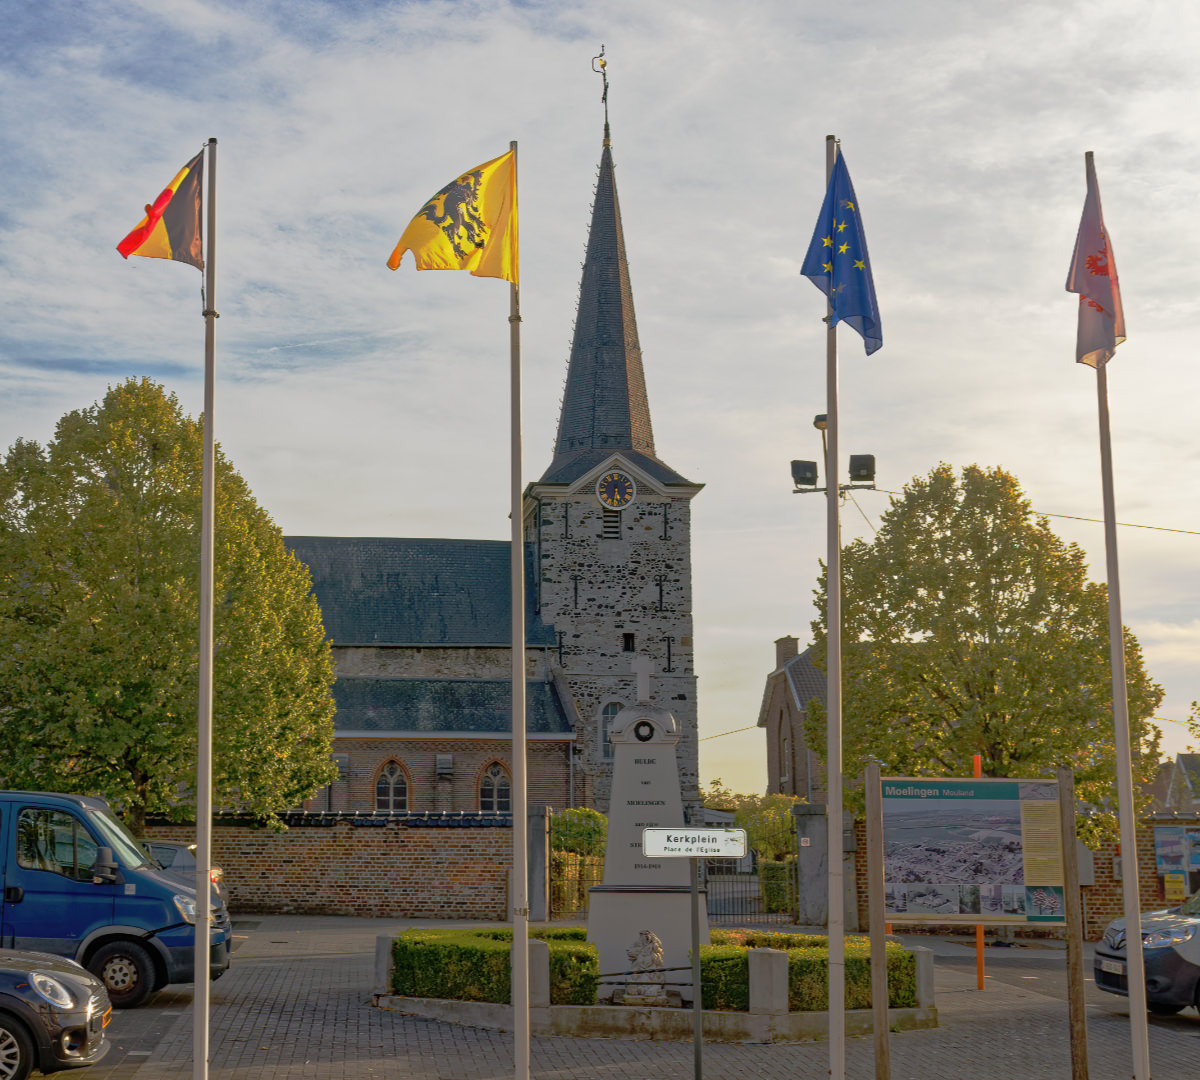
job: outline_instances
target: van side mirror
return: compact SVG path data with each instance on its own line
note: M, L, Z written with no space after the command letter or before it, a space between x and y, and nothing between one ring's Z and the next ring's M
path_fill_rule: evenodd
M97 855L93 872L93 883L97 884L114 883L117 878L117 866L113 857L112 848L105 846L100 846L97 850Z

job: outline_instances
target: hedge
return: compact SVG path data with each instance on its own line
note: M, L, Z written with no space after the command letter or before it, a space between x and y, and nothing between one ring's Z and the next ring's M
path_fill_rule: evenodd
M403 932L393 941L393 991L397 995L511 1004L511 929L414 929ZM599 976L596 947L586 941L586 931L581 928L550 928L531 931L530 937L548 941L551 1005L594 1005Z
M771 948L785 950L788 954L789 1011L825 1011L828 1003L828 939L823 935L733 930L712 930L713 947ZM869 1009L871 1005L870 950L869 938L848 935L845 940L845 1009ZM887 964L889 1008L907 1008L916 1006L916 961L914 955L895 942L887 942ZM707 950L702 946L702 996L706 1008L737 1010L744 1008L737 994L720 999L714 996L714 1004L709 1005L709 988L704 983L703 959Z
M392 989L397 995L510 1004L510 929L414 929L403 932L393 943L394 971ZM747 1011L749 1007L748 948L774 948L788 952L789 1012L825 1011L828 997L828 942L824 936L736 930L712 930L711 945L701 947L702 1004L706 1010ZM586 929L575 927L533 929L529 936L549 943L551 1005L595 1005L599 974L596 947L586 941ZM845 1008L866 1009L871 1008L870 949L867 937L846 937ZM916 1003L915 956L896 942L887 943L889 1007L913 1007Z
M778 913L795 914L797 906L796 859L776 862L762 860L758 861L758 870L760 891L766 913Z

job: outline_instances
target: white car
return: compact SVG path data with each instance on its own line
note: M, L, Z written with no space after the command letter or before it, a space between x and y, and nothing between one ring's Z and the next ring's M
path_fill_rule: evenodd
M1145 969L1147 1008L1155 1014L1170 1015L1190 1006L1200 1007L1200 891L1176 908L1146 913L1141 915L1142 953ZM1095 949L1094 962L1094 982L1100 990L1128 997L1127 946L1124 918L1109 924Z

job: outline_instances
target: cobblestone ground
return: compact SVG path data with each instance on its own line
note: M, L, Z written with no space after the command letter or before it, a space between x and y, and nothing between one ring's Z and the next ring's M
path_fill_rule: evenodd
M408 1017L371 1007L375 936L403 925L385 920L309 917L263 917L239 946L232 971L212 986L211 1078L253 1077L268 1080L360 1080L402 1077L418 1080L478 1080L513 1076L513 1036ZM989 984L985 991L976 991L974 973L944 965L937 969L939 1029L892 1034L892 1078L901 1080L1066 1080L1071 1076L1064 1002L1021 987ZM536 1036L531 1049L532 1075L539 1080L660 1080L693 1076L692 1043ZM703 1075L711 1080L820 1078L828 1074L828 1048L823 1040L797 1044L759 1045L706 1043ZM184 1080L192 1075L190 1001L176 1012L176 994L152 1050L89 1070L86 1080ZM1200 1075L1200 1021L1190 1009L1184 1016L1151 1019L1152 1074L1155 1080L1196 1080ZM1131 1075L1128 1015L1119 999L1088 1009L1090 1080L1127 1080ZM874 1080L873 1041L868 1037L847 1040L847 1076L852 1080Z

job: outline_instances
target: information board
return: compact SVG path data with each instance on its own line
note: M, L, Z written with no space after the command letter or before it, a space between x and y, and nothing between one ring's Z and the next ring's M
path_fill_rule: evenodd
M1057 782L1053 780L881 778L886 916L889 920L979 923L1065 922L1064 872Z

